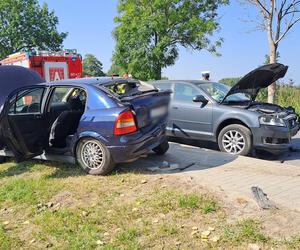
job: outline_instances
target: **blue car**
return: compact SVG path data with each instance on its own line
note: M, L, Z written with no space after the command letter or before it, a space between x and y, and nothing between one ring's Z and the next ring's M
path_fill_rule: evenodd
M76 79L57 82L46 83L31 71L20 67L0 66L0 85L1 89L0 106L0 161L4 161L7 156L12 156L19 162L33 158L48 160L59 160L77 163L89 174L104 175L112 171L117 163L133 161L143 155L147 154L152 150L160 155L166 153L169 147L165 135L167 117L170 95L170 91L160 91L152 86L137 80L107 77ZM15 77L20 73L24 74L22 78Z

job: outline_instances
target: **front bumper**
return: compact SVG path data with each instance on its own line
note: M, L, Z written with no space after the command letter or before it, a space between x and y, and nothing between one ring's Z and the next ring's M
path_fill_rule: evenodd
M161 144L166 138L166 124L161 124L149 129L144 130L134 134L124 135L119 138L121 145L115 146L107 146L110 152L115 163L119 163L131 161L136 159L143 155L147 154L153 149Z
M292 137L296 135L298 133L299 129L299 123L298 123L292 128L285 127L269 126L261 125L261 127L257 128L252 128L253 140L253 144L254 148L261 149L268 151L272 153L278 153L283 152L289 149L291 142Z

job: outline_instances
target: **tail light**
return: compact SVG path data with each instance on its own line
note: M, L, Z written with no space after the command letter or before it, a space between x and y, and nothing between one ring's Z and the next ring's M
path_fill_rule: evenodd
M135 132L137 131L137 128L134 116L132 112L133 111L128 111L121 113L117 118L114 128L114 134L117 135L123 135Z

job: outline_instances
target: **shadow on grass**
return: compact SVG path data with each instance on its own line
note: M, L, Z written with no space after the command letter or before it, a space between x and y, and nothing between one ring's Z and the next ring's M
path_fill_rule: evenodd
M52 162L51 167L55 167L55 171L47 176L47 178L61 178L76 177L88 175L77 165L62 163Z
M49 168L53 170L43 175L43 178L50 179L62 179L66 178L73 177L87 176L88 174L81 169L78 165L60 162L48 161L34 160L24 162L20 163L17 163L13 161L9 161L5 164L11 165L6 169L0 172L0 178L10 177L17 176L27 173L31 173L41 171L44 169ZM142 172L137 169L131 168L125 170L116 166L115 170L109 175L117 175L130 172L132 173L139 174Z
M21 175L28 172L33 172L41 170L48 167L52 168L55 170L50 174L46 175L46 178L65 178L70 177L83 176L87 174L76 165L58 162L48 162L36 160L31 160L33 161L28 161L20 163L12 162L7 162L12 165L5 170L1 172L0 173L0 178L16 176Z
M21 163L11 162L7 162L9 165L9 163L13 165L0 173L0 178L15 176L20 175L27 172L32 171L32 170L34 167L34 166L33 162L30 161Z
M222 166L235 160L238 157L232 155L210 150L209 151L198 148L203 147L215 150L216 146L214 143L194 141L181 141L179 140L172 144L169 152L165 155L161 156L151 153L146 157L142 157L136 161L128 163L118 164L115 169L110 175L131 173L132 174L169 174L181 172L186 172L203 170ZM40 171L44 167L53 168L54 170L48 173L44 178L52 178L61 179L71 177L87 176L87 174L77 165L70 164L59 162L33 160L28 162L17 164L17 163L0 173L0 178L2 177L20 175L26 172L32 172L37 171L37 164ZM156 169L162 166L165 161L171 165L177 165L177 167L173 169ZM188 144L197 148L189 148L184 145L178 144L178 142Z

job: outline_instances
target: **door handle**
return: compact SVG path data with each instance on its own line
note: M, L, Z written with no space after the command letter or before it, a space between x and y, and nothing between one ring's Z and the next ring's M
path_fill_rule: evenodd
M34 119L41 119L42 117L42 115L40 114L35 114L34 117Z
M172 106L172 109L178 109L178 107L176 106Z

